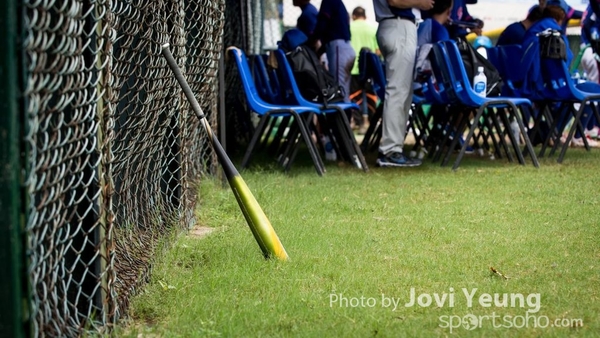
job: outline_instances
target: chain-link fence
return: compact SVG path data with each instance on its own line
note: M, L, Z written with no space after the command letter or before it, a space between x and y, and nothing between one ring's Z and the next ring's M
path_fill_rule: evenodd
M206 137L160 53L161 44L168 43L210 122L216 128L218 107L227 111L225 123L236 142L227 142L229 151L235 153L237 144L252 127L239 96L241 89L235 67L218 68L224 46L235 45L254 55L275 48L282 35L283 2L279 0L22 0L1 5L8 12L0 14L0 30L14 25L15 55L0 56L0 74L5 66L15 67L4 88L19 88L5 92L0 84L0 97L14 99L14 119L1 119L0 138L17 123L20 143L7 153L0 147L0 157L16 160L11 177L20 177L21 189L10 191L21 202L10 204L20 210L10 217L23 221L22 237L23 259L18 252L19 243L6 239L16 251L0 250L0 256L7 254L15 260L9 267L19 276L19 259L24 262L23 288L16 277L5 285L24 291L23 315L10 316L22 318L31 336L78 336L87 331L106 332L126 311L131 298L148 279L153 258L163 244L168 244L171 232L192 227L198 184L203 173L216 173L217 163ZM226 89L225 102L218 105L218 92ZM222 87L217 83L220 71L223 76ZM16 228L11 225L0 230L8 232ZM10 292L2 293L3 301Z
M282 0L226 0L226 28L224 32L223 40L226 47L235 46L244 50L248 55L264 53L269 50L277 48L277 42L281 39L284 29L282 22L284 6ZM225 68L225 105L227 109L226 119L227 135L226 143L228 152L235 154L242 150L251 137L253 128L252 123L244 105L243 92L238 73L234 62L228 62Z
M192 224L198 183L201 173L214 171L216 162L207 139L160 53L162 43L168 43L209 119L215 126L218 86L218 62L221 55L225 0L156 0L148 1L102 0L21 0L19 5L22 40L20 44L21 80L14 79L22 88L24 176L25 202L25 244L27 276L30 285L28 311L34 336L77 336L88 329L105 330L126 310L130 298L147 278L152 258L171 230L189 228Z

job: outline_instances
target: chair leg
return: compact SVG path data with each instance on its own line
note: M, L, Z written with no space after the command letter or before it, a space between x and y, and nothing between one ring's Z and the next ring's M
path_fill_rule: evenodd
M509 161L512 162L513 160L512 156L509 151L505 141L504 142L502 129L499 124L497 116L493 115L486 116L485 111L483 115L483 120L484 128L488 129L487 135L483 132L479 126L480 131L479 133L482 137L484 146L489 150L493 149L494 156L498 158L502 158L502 152L500 149L501 145ZM494 130L499 135L497 140L494 134ZM492 140L492 145L490 146L489 138ZM477 142L475 139L474 143Z
M477 112L474 119L474 123L472 123L471 128L470 128L464 143L454 163L452 170L455 171L457 170L468 145L468 143L471 139L473 135L478 124L478 122L487 106L485 105L484 105L477 109ZM455 139L453 143L455 143L456 139Z
M549 145L551 140L553 141L555 147L557 147L560 142L562 134L556 130L556 125L560 119L560 115L556 120L552 116L552 111L550 111L550 105L548 104L545 109L541 111L542 115L541 118L542 118L547 122L545 122L548 127L548 134L545 139L539 154L540 157L544 156L544 154Z
M360 146L363 151L367 151L369 148L372 136L373 137L382 117L382 110L383 104L380 105L375 112L371 117L369 121L369 126L364 136Z
M269 145L270 135L272 135L274 131L276 125L280 122L281 118L274 118L270 119L265 128L265 132L263 133L264 137L262 137L256 148L257 150L261 150L268 146Z
M518 161L521 165L525 165L525 161L519 145L517 140L512 132L510 125L510 121L507 115L503 112L501 112L500 115L505 127L504 130L508 130L508 136L514 151L517 157ZM517 118L515 113L516 109L512 104L508 112L512 111L512 114L515 119L519 119ZM502 141L505 142L504 137Z
M299 132L304 141L306 145L318 175L321 176L323 175L325 171L323 163L313 143L307 128L305 122L301 116L294 111L292 113L294 117L294 121L296 122L296 133ZM292 149L288 162L286 165L286 170L288 170L295 158L297 154L298 148L298 143L296 142ZM308 114L308 120L312 119L312 114ZM298 135L296 134L294 138L297 139Z
M278 155L281 151L281 149L285 147L285 142L284 135L286 130L289 126L292 118L291 116L285 116L279 123L277 131L273 137L273 139L267 149L268 153L271 154Z
M261 117L247 148L241 164L241 169L246 168L250 160L253 151L265 128L267 122L270 118L270 113L266 113Z
M293 119L293 123L289 126L287 135L285 135L285 141L282 146L283 150L280 155L279 153L278 160L279 164L285 168L289 169L291 161L291 155L298 142L298 138L300 131L296 121L295 116Z
M528 136L527 131L524 125L523 121L516 110L513 110L514 112L514 116L518 125L524 140L526 146L527 152L531 158L532 164L537 168L539 168L539 163L537 158L531 141ZM517 144L517 148L521 149L519 147ZM513 109L516 109L516 107L513 107Z
M570 128L569 133L565 142L562 147L561 151L557 160L558 163L562 163L564 156L569 145L575 133L575 131L580 125L580 119L583 111L588 101L588 99L584 99L581 103L579 108L575 116L575 119L572 127ZM582 130L582 134L583 136L583 132Z
M461 136L462 138L463 131L469 123L469 117L471 112L470 111L462 116L459 121L459 125L453 138L448 147L444 157L442 161L441 166L447 165L451 156L455 149ZM451 136L452 130L446 133L441 145L439 147L439 151L434 158L435 161L437 156L438 160L443 153L443 150ZM447 124L450 129L453 123L454 119L450 118ZM465 149L471 139L465 140L463 145ZM477 126L479 118L472 123L473 128ZM459 118L457 115L455 118Z
M336 107L337 114L336 115L337 124L342 137L342 141L346 150L348 154L352 157L351 160L358 169L362 169L363 171L368 172L368 167L365 159L353 133L348 120L345 112L338 107Z

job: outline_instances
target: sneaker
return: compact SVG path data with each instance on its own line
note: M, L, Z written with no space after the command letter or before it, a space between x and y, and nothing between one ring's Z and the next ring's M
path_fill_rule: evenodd
M332 142L328 136L322 136L321 138L321 142L325 151L325 157L326 161L337 161L337 155Z
M402 153L398 152L393 152L387 155L380 155L375 164L380 167L414 167L419 166L423 163L420 160L411 158L406 156Z
M584 138L575 138L575 137L572 139L571 146L576 147L585 147L585 145L583 139ZM587 138L587 142L590 148L591 147L598 147L599 145L600 144L596 141L588 137Z
M460 151L465 142L463 137L461 136L458 141L455 147L455 151ZM466 147L465 154L473 154L474 152L474 148L471 146L469 145ZM451 143L453 139L453 135L451 135L448 140L449 144Z
M599 137L599 129L596 125L593 129L585 131L585 135L589 138L596 139Z

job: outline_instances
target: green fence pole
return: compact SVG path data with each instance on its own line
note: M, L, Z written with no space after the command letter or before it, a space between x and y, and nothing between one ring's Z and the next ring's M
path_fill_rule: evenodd
M19 338L25 336L24 293L24 262L22 254L22 233L21 194L20 175L21 169L19 156L20 152L20 134L21 128L18 108L17 53L17 0L0 1L0 80L0 136L0 264L0 337L12 337Z

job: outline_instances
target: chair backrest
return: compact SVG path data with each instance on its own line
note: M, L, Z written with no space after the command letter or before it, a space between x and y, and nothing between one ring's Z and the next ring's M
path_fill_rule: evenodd
M473 106L477 106L481 104L481 97L476 94L472 88L459 50L455 42L450 40L442 41L438 43L441 47L440 50L447 65L447 70L452 81L452 87L457 97L462 104Z
M520 62L523 56L523 51L521 45L504 45L491 48L497 53L494 64L497 68L504 82L502 93L503 96L517 97L521 97L523 96L521 88L524 76L521 71Z
M374 91L382 101L385 97L385 89L387 81L383 65L380 58L375 53L371 52L365 53L366 72L365 76L367 79L371 79Z
M251 56L252 62L252 72L258 92L262 99L270 103L278 104L282 103L282 99L280 95L280 88L276 78L271 75L265 63L266 55L260 54L262 55L255 55Z
M279 49L274 51L276 58L278 67L277 72L282 89L282 95L287 104L296 104L304 106L314 106L316 102L311 102L303 98L294 77L294 74L283 50Z
M359 81L360 82L364 84L368 79L367 58L367 54L371 52L370 48L364 47L360 50L358 58Z
M501 53L501 46L498 46L494 47L486 47L486 50L487 58L498 71L503 78L504 78L505 71L503 63L500 55Z
M235 48L229 48L228 51L233 55L244 90L248 105L251 110L259 114L263 114L272 108L272 106L261 99L255 84L248 62L246 55L241 49Z
M449 63L444 56L443 47L440 42L439 42L432 45L430 56L430 60L432 71L435 77L438 95L442 102L436 102L438 103L451 104L458 103L458 99L454 81ZM458 88L458 90L462 90L462 88ZM431 85L427 86L431 88Z

